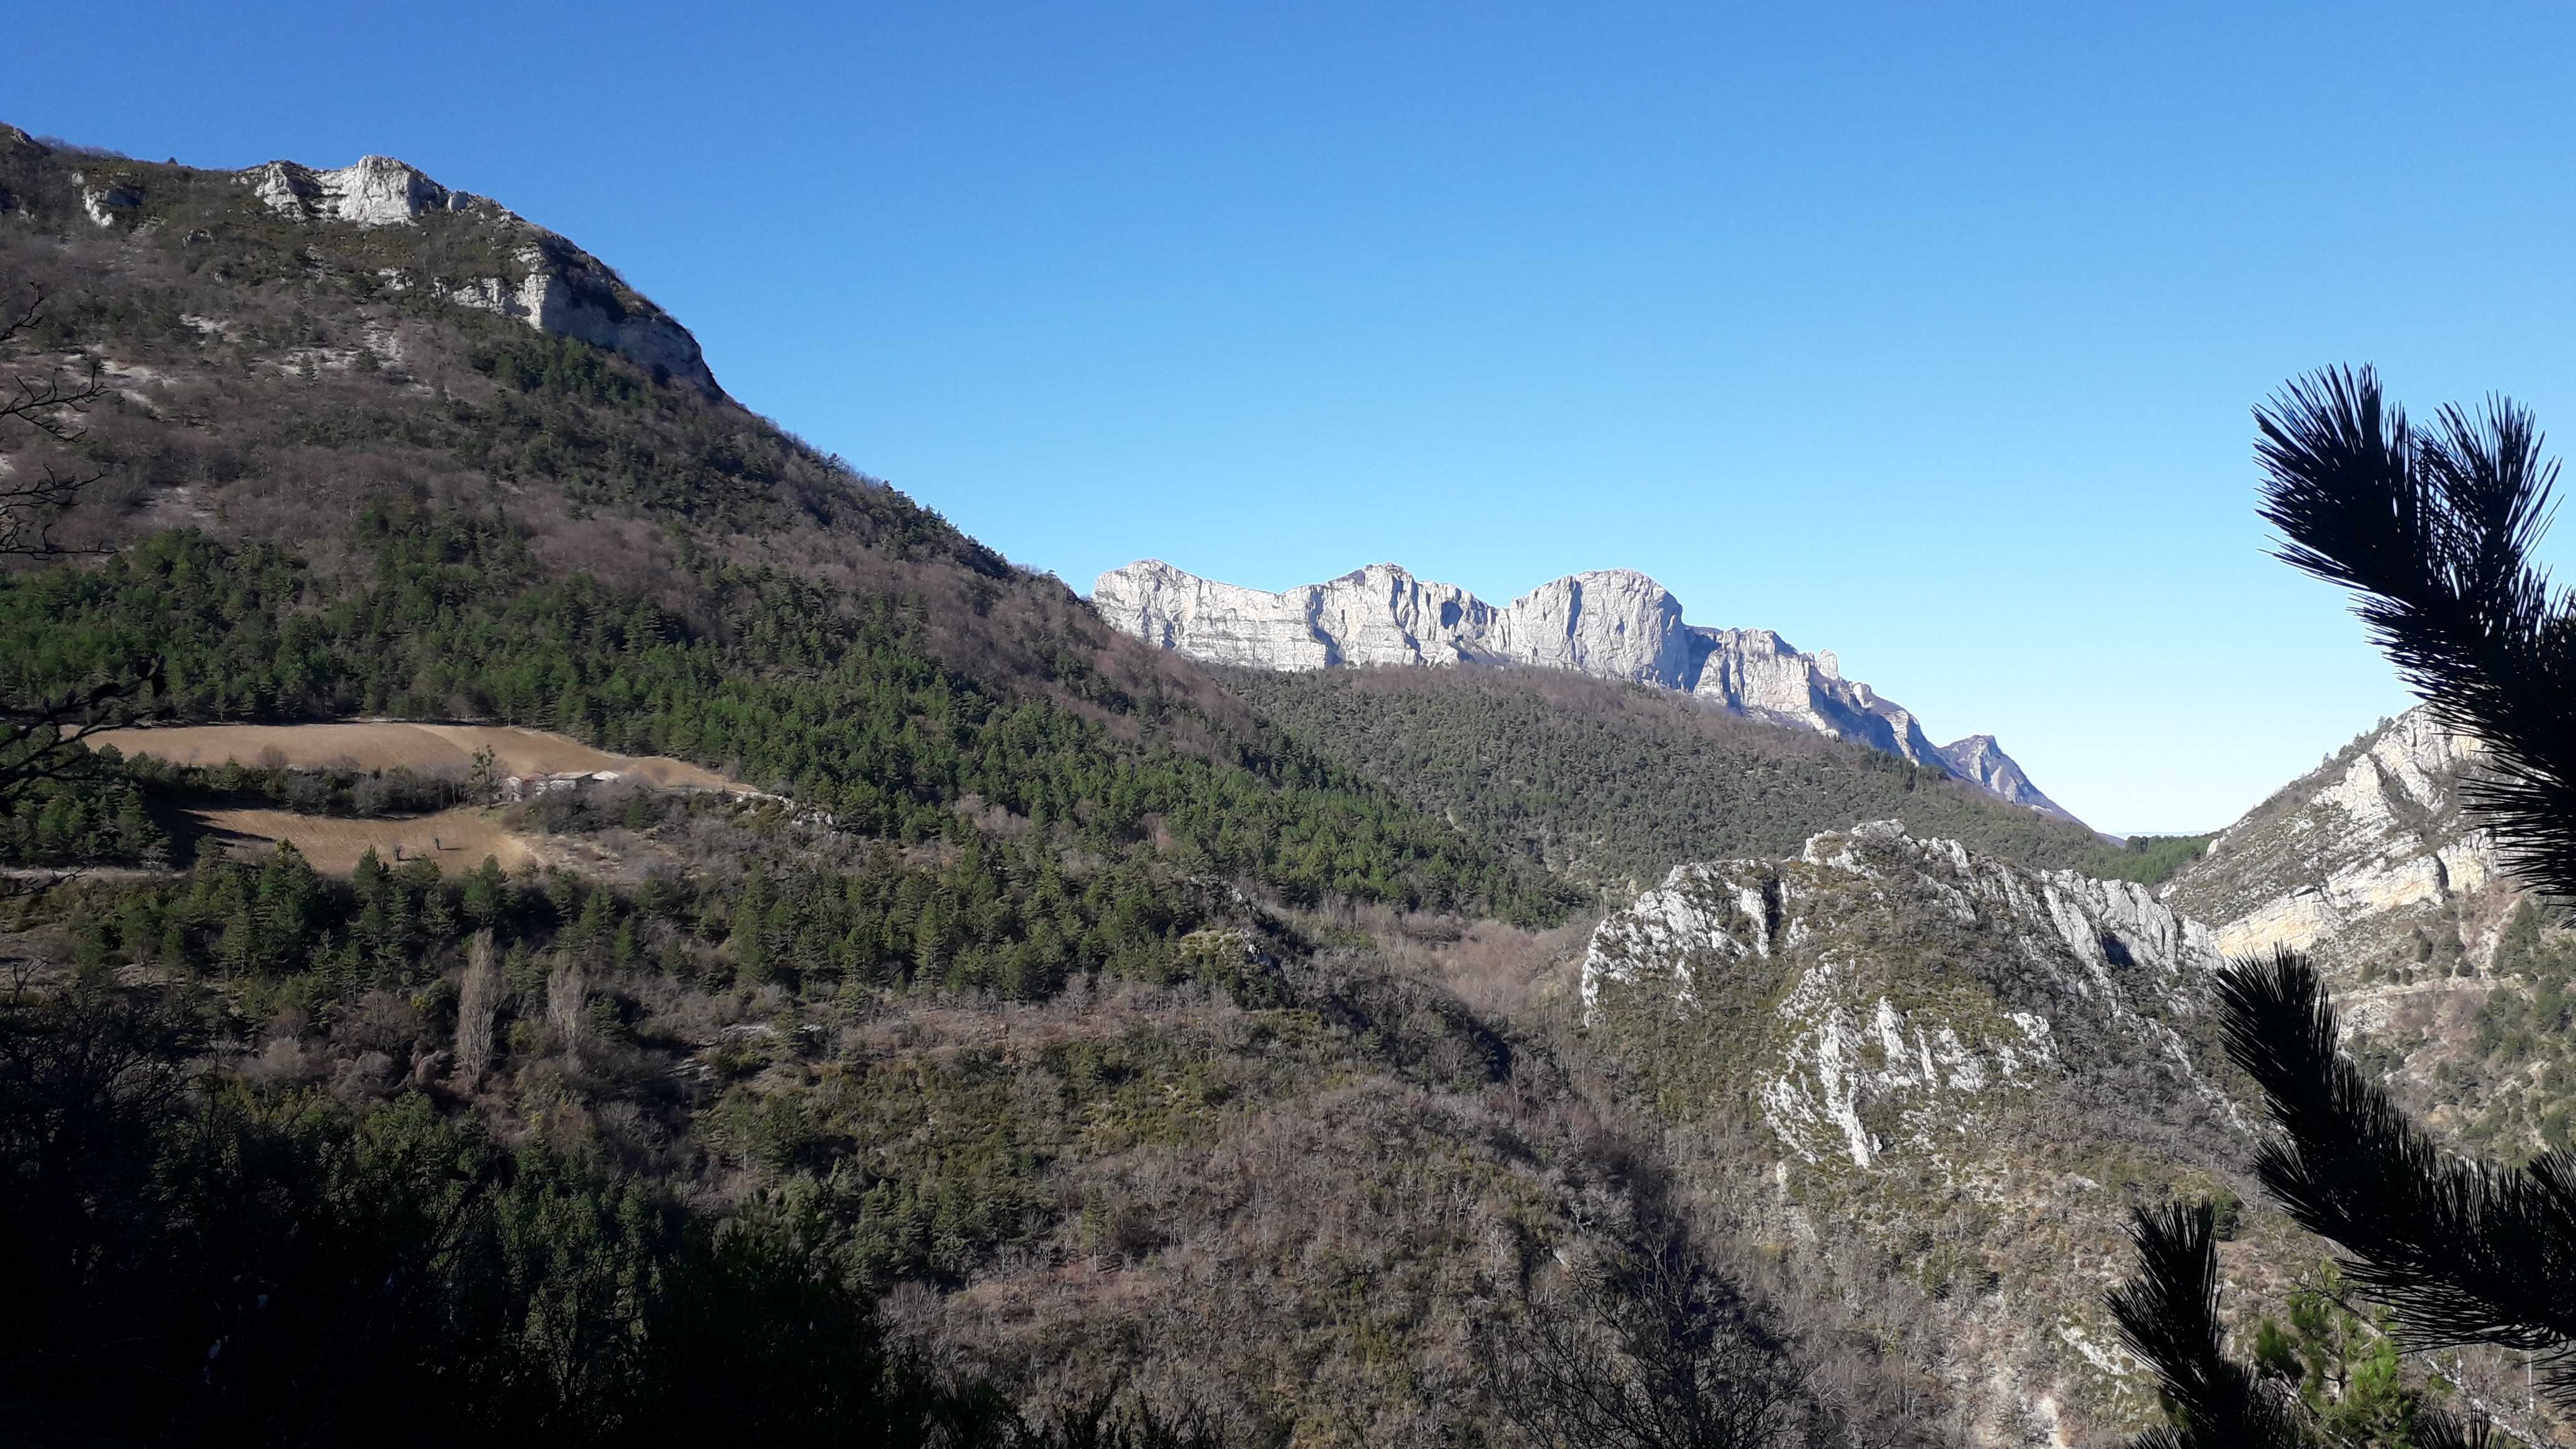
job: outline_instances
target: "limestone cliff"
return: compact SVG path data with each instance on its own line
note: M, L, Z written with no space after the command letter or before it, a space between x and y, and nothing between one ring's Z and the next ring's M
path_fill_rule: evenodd
M2016 804L2071 821L1986 734L1936 748L1910 712L1857 681L1845 680L1832 652L1801 653L1773 631L1688 625L1679 600L1651 578L1630 570L1594 571L1556 579L1498 609L1455 585L1423 580L1392 564L1375 564L1322 583L1275 593L1202 579L1160 561L1146 559L1099 575L1091 602L1107 622L1150 643L1205 661L1278 670L1311 670L1346 665L1504 664L1562 669L1680 692L1746 717L1850 739L1956 775Z
M2482 744L2446 731L2419 709L2382 723L2220 834L2206 855L2159 891L2163 903L2213 922L2214 940L2228 954L2251 954L2285 946L2303 950L2324 969L2358 1048L2411 1111L2470 1152L2510 1159L2576 1142L2576 1039L2567 1031L2569 987L2576 979L2576 938L2561 912L2538 909L2500 862L2494 842L2463 806L2461 781L2481 767Z
M2418 707L2358 738L2325 765L2285 787L2218 835L2204 856L2160 888L2161 901L2214 925L2220 950L2238 955L2288 946L2308 951L2330 967L2354 968L2411 953L2418 933L2433 928L2480 950L2492 943L2492 927L2513 887L2500 878L2493 843L2464 813L2457 784L2481 753L2479 742L2446 732Z
M1795 861L1689 863L1597 927L1586 950L1582 986L1587 1009L1597 1014L1605 987L1657 979L1685 1004L1697 1002L1709 974L1765 973L1777 984L1774 1075L1761 1088L1766 1120L1788 1148L1807 1161L1843 1155L1862 1168L1903 1144L1928 1145L1928 1132L1966 1130L1960 1107L1987 1092L2025 1090L2066 1066L2066 1046L2118 1036L2171 1064L2178 1080L2231 1122L2234 1109L2200 1078L2173 1022L2206 1009L2206 976L2222 959L2209 929L2157 903L2145 887L2062 872L2034 872L1975 854L1954 841L1914 839L1895 821L1814 837ZM1961 982L1922 980L1906 969L1919 964ZM1870 1103L1881 1109L1875 1126L1859 1110Z
M411 226L436 213L455 213L491 232L507 252L503 265L453 275L386 267L379 273L391 289L424 286L446 300L515 318L541 331L572 337L621 353L650 370L691 383L712 396L720 392L695 339L685 328L630 288L604 263L551 231L535 226L487 199L449 190L402 161L372 154L343 169L319 171L281 160L241 173L239 180L273 213L301 222L333 221L363 227Z
M618 352L658 376L690 384L713 398L722 394L694 336L592 254L486 198L452 190L399 159L369 155L346 167L324 170L281 159L237 173L209 173L94 153L55 152L20 129L0 125L0 147L50 163L35 172L45 183L24 193L0 188L0 215L77 217L103 231L139 234L167 226L191 244L221 245L228 233L265 227L338 228L381 234L370 248L377 285L391 292L421 289L445 301L507 316L544 333L572 337ZM210 190L203 181L229 181Z
M2153 1410L2101 1307L2100 1294L2125 1264L2121 1234L2130 1201L2229 1190L2252 1142L2252 1119L2220 1088L2210 977L2220 958L2210 931L2156 902L2143 886L2019 868L1881 821L1815 837L1795 859L1687 864L1594 929L1583 960L1582 989L1591 1030L1648 1080L1681 1126L1702 1116L1759 1121L1777 1146L1772 1234L1910 1278L1942 1305L1944 1371L1962 1401L1981 1401L1979 1441L2034 1444L2141 1423Z

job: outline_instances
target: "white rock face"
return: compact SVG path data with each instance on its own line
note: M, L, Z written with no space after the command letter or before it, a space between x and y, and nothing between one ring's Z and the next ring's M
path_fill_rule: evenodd
M1108 623L1152 644L1217 664L1304 671L1343 665L1452 665L1478 663L1554 668L1687 693L1738 715L1851 740L1946 771L2019 805L2072 821L2073 817L2046 797L1988 735L1936 748L1912 713L1856 681L1844 680L1833 653L1802 654L1770 629L1717 629L1687 624L1679 600L1651 578L1630 570L1595 571L1554 580L1497 609L1455 585L1420 580L1394 564L1371 565L1330 581L1275 593L1203 579L1157 560L1143 560L1102 574L1095 582L1091 603Z
M1888 1262L1931 1243L1987 1268L1984 1305L1955 1309L1930 1365L1979 1416L1963 1443L2039 1445L2026 1426L2044 1404L2114 1402L2135 1379L2114 1345L2101 1291L2130 1260L2123 1238L2129 1195L2181 1195L2190 1165L2243 1160L2255 1144L2255 1119L2220 1088L2211 1034L2217 954L2211 933L2130 884L2024 869L1879 821L1813 837L1795 859L1687 864L1594 930L1582 966L1587 1020L1600 1046L1629 1060L1665 1101L1695 1091L1712 1119L1749 1107L1775 1141L1776 1218L1758 1231L1785 1241L1829 1217L1868 1258L1847 1288L1866 1292ZM1689 1119L1696 1107L1682 1100L1666 1111Z
M1546 583L1513 602L1499 619L1497 656L1512 663L1573 670L1590 675L1676 689L1691 688L1694 641L1677 599L1652 579L1631 570L1612 570L1578 574Z
M398 159L370 155L343 169L317 171L289 161L275 161L240 174L240 178L270 210L300 221L330 220L371 227L408 224L433 211L465 211L489 205L470 195L451 191Z
M2331 965L2352 965L2377 955L2431 919L2512 889L2500 876L2493 840L2464 816L2456 786L2482 753L2480 742L2442 730L2420 707L2388 723L2331 763L2281 791L2217 837L2205 857L2164 885L2159 898L2202 919L2218 921L2217 944L2228 954L2253 954L2284 946L2309 951ZM2500 915L2497 908L2469 912L2482 920Z
M418 225L435 213L452 213L499 234L508 262L493 273L417 277L398 267L378 274L395 291L422 285L444 300L517 319L539 331L578 339L619 353L642 366L694 385L710 396L722 395L695 339L684 327L627 287L608 266L555 233L537 227L485 198L451 190L397 159L368 155L349 167L322 171L278 160L236 176L268 210L301 223L343 223L369 228Z
M73 172L70 178L77 193L84 213L92 223L103 229L114 228L120 224L118 212L140 206L141 196L129 188L113 184L95 185L82 172Z
M275 161L241 174L258 198L276 212L302 220L329 219L369 227L407 224L432 211L473 209L479 198L452 191L395 158L369 155L349 167L319 172L291 162Z
M2237 1123L2236 1109L2200 1076L2173 1022L2206 1009L2207 974L2222 960L2211 931L2157 903L2144 887L2061 872L2033 872L1972 853L1954 841L1914 839L1896 822L1873 822L1811 839L1797 861L1689 863L1594 930L1581 974L1587 1015L1598 1016L1606 988L1623 983L1671 991L1687 1010L1700 1004L1703 982L1754 971L1777 1002L1759 1090L1766 1119L1785 1147L1810 1163L1834 1156L1865 1168L1901 1144L1930 1148L1995 1108L1984 1094L2030 1091L2085 1063L2068 1061L2069 1041L2121 1040L2158 1058L2221 1119ZM1909 922L1932 923L1937 949L1907 956L1926 930ZM1940 962L1914 977L1892 960Z

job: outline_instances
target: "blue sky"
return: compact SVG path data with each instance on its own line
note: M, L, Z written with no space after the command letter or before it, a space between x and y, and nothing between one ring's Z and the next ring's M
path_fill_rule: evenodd
M1634 566L1667 583L1697 623L1770 626L1914 709L1938 738L1991 731L2059 801L2108 830L2215 828L2406 699L2331 592L2268 560L2253 509L2247 408L2294 371L2371 360L2417 408L2505 389L2571 428L2571 12L2552 7L1160 6L325 5L46 7L20 21L0 119L93 144L215 167L392 153L564 232L608 260L697 331L721 380L746 403L913 494L1013 557L1074 583L1140 555L1275 589L1389 559L1500 601L1576 569Z

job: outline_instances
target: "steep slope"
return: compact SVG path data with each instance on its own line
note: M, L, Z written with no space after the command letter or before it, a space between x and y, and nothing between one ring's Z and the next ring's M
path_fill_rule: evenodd
M2323 965L2361 1045L2412 1109L2468 1146L2512 1158L2576 1143L2576 1039L2570 1036L2569 987L2576 984L2576 938L2502 870L2492 841L2465 809L2458 785L2481 760L2480 742L2443 731L2418 707L2359 736L2316 770L2287 786L2218 836L2203 859L2180 872L2159 891L2164 903L2211 922L2219 949L2234 954L2296 947Z
M2463 920L2484 951L2499 920L2490 897L2501 888L2492 842L2463 813L2457 784L2481 752L2476 741L2445 732L2419 707L2360 736L2317 770L2286 786L2217 836L2202 858L2160 889L2160 900L2219 927L2219 947L2234 955L2292 946L2340 968L2355 969L2411 947L2419 929L2438 923L2460 943Z
M105 156L73 157L70 167L43 166L44 149L17 128L0 126L0 153L9 153L9 183L0 189L0 210L41 228L77 215L109 235L168 230L221 266L227 253L240 256L245 232L267 232L266 240L338 234L336 251L353 260L375 253L374 283L390 293L421 289L435 298L517 320L542 333L577 338L616 352L663 380L678 379L713 397L721 393L694 337L594 256L486 199L450 190L397 159L370 155L345 168L319 171L285 160L226 176ZM346 232L404 228L402 241L376 248ZM282 225L260 229L240 192Z
M1319 753L1486 838L1505 842L1573 878L1633 891L1686 860L1791 855L1808 836L1866 818L1901 818L1919 832L1964 840L1972 848L2020 863L2114 876L2133 873L2146 858L2110 845L2083 827L2005 805L1993 795L1855 743L1765 725L1671 692L1540 670L1424 670L1382 668L1302 672L1228 671L1228 687Z
M108 566L11 575L0 619L22 691L161 666L160 706L188 720L292 720L363 714L540 725L630 754L672 754L743 775L866 831L911 838L953 833L957 804L1061 823L1115 856L1177 850L1174 866L1263 880L1302 900L1336 892L1414 904L1461 903L1492 888L1499 909L1558 909L1543 879L1287 750L1191 666L1111 633L1057 583L1014 568L906 497L810 449L720 394L685 330L572 243L383 157L328 172L281 163L217 173L48 148L13 130L0 137L0 270L37 313L4 362L23 376L99 374L110 388L77 442L11 459L103 475L56 534L123 550Z
M1684 623L1680 601L1655 581L1631 570L1598 571L1556 579L1499 609L1452 585L1421 580L1392 564L1373 565L1324 583L1274 594L1199 578L1155 559L1104 572L1095 582L1091 603L1114 627L1156 646L1215 663L1294 672L1349 665L1509 664L1563 670L1680 692L1744 717L1850 740L1952 773L2021 806L2069 820L1986 735L1936 749L1911 713L1858 682L1843 679L1833 653L1802 654L1769 629L1713 629Z
M1582 984L1593 1029L1644 1076L1676 1125L1732 1120L1760 1123L1776 1152L1771 1234L1816 1244L1860 1285L1876 1273L1910 1281L1931 1297L1943 1373L1982 1443L2065 1442L2142 1421L2151 1403L2126 1369L2098 1295L2118 1275L2127 1204L2176 1192L2241 1192L2252 1126L2228 1095L2212 1035L2210 972L2219 959L2206 929L2156 904L2143 886L2025 869L1882 822L1816 836L1793 859L1689 863L1599 925L1586 949Z

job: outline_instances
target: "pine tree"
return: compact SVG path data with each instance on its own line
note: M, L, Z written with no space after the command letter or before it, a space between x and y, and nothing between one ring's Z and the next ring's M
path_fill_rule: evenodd
M2556 474L2529 411L2498 397L2476 416L2449 406L2421 431L2384 399L2374 374L2336 369L2297 381L2257 414L2264 517L2286 535L2280 558L2357 593L2357 614L2440 724L2483 741L2490 764L2463 792L2521 880L2546 899L2576 899L2576 597L2555 588L2530 555L2548 518ZM2350 1282L2393 1310L2394 1326L2418 1347L2487 1343L2539 1355L2554 1399L2576 1407L2576 1154L2557 1149L2518 1169L2449 1157L2337 1048L2340 1024L2311 963L2287 951L2269 960L2234 962L2220 977L2228 1055L2261 1086L2276 1133L2257 1156L2258 1176L2297 1222L2337 1244ZM2317 1443L2307 1422L2210 1439L2203 1428L2277 1393L2251 1373L2220 1372L2215 1324L2199 1315L2195 1287L2216 1282L2212 1246L2180 1223L2140 1217L2141 1275L2113 1297L2129 1345L2157 1367L2182 1427L2141 1444ZM2435 1413L2418 1412L2411 1433L2417 1446L2467 1444L2484 1436ZM2175 1389L2215 1383L2214 1408L2198 1407Z

